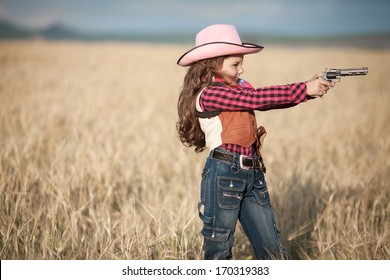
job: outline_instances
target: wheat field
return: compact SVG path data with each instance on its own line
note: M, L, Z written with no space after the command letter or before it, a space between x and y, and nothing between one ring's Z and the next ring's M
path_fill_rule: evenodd
M124 43L50 42L40 40L0 41L0 259L202 259L201 223L197 216L200 176L207 151L197 154L179 142L175 129L177 118L176 103L186 69L176 66L176 59L191 46ZM390 80L387 76L390 71L390 50L382 50L312 47L290 48L267 45L263 52L245 57L244 77L258 87L306 80L326 67L338 68L369 67L369 75L362 77L346 77L322 99L317 99L290 109L255 113L259 124L264 125L268 132L263 152L268 171L266 176L281 236L293 259L390 259L390 253L390 130L388 122L390 118ZM249 243L238 225L234 250L234 259L253 259L253 254Z

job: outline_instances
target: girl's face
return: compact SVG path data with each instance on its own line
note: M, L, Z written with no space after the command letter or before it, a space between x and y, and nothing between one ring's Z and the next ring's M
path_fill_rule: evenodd
M220 76L226 84L230 86L234 86L238 84L238 79L241 74L244 73L243 66L243 55L235 55L233 56L229 56L224 59L222 67L216 74Z

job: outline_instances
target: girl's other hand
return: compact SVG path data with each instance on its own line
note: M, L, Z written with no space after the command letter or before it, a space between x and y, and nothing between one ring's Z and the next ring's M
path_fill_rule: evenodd
M307 95L314 97L320 96L321 97L325 94L326 94L329 89L334 87L336 85L332 82L329 82L320 78L319 77L318 75L314 75L312 79L306 82L307 90Z

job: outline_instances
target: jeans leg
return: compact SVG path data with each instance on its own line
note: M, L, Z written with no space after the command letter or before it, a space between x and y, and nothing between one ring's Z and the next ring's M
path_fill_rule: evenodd
M202 234L204 238L204 259L209 260L227 260L232 258L232 249L234 241L234 236L237 218L220 220L217 218L216 220L221 222L216 223L215 226L207 226L205 223L202 230ZM237 211L234 212L237 213Z
M255 180L253 188L248 192L244 198L241 206L241 210L239 218L243 229L251 243L257 259L284 259L286 252L281 243L279 237L279 233L276 224L273 210L271 205L266 183L262 173L258 174L255 173Z
M201 200L199 204L199 215L203 222L202 234L204 238L204 259L230 259L232 256L232 250L236 225L238 218L241 202L243 198L247 180L239 178L236 174L232 174L231 164L229 164L209 158L206 163L202 176L201 191Z

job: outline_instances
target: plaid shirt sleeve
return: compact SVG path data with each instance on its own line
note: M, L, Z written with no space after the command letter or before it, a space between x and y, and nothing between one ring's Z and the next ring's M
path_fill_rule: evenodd
M234 88L215 85L216 86L210 86L204 89L200 98L200 103L203 110L208 111L219 110L228 111L255 110L264 111L274 109L278 109L291 107L308 100L306 83L297 83L285 85L263 87L255 89L248 87L240 87Z

